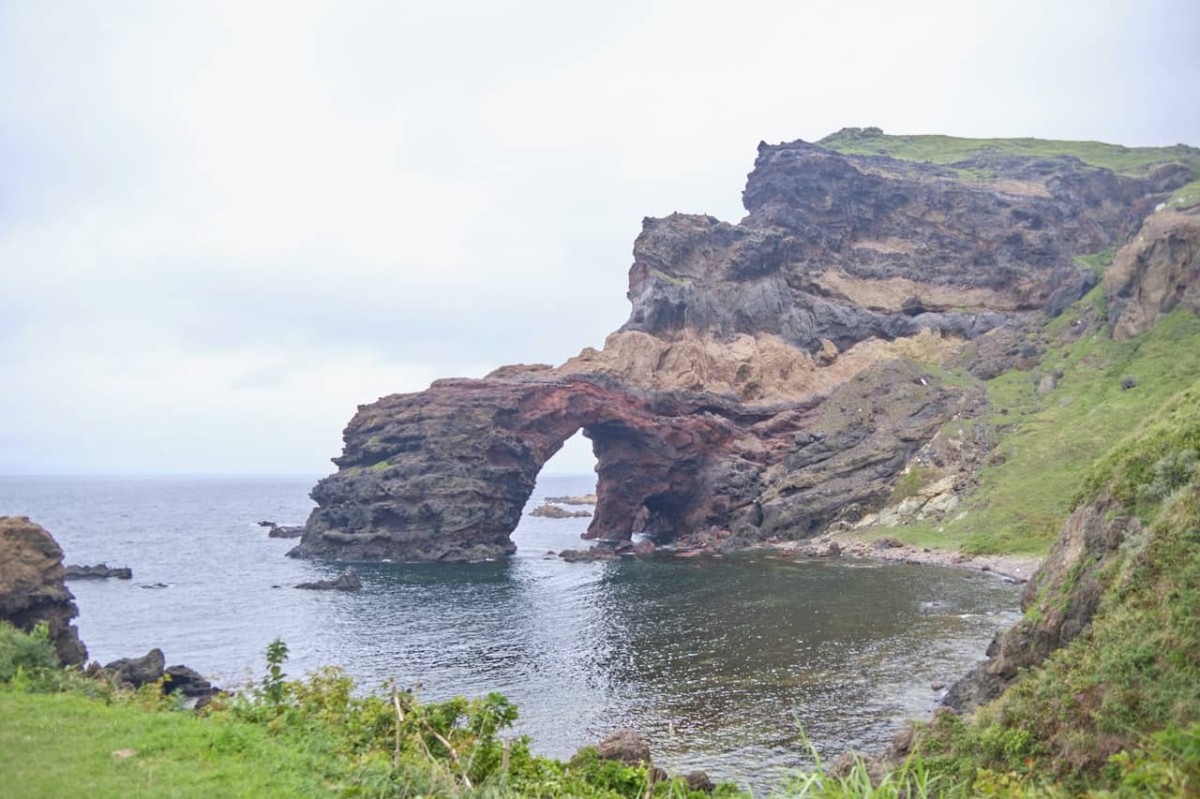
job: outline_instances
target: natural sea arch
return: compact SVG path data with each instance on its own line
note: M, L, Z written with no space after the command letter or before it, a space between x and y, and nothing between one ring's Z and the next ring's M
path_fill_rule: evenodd
M704 410L699 399L662 393L644 394L590 375L585 378L442 380L420 394L396 395L362 408L345 432L346 450L335 462L341 470L318 483L311 494L318 504L294 553L299 556L409 560L479 559L513 552L511 536L545 463L580 429L591 440L596 462L598 505L584 538L627 541L636 530L667 540L725 515L710 467L732 433L728 418Z

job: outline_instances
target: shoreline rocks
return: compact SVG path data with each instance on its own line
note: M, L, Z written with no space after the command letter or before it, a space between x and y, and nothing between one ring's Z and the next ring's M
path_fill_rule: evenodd
M187 700L189 706L197 709L202 707L223 691L190 667L180 664L164 667L165 657L161 649L155 648L139 658L124 658L113 661L101 667L93 663L89 668L89 673L106 678L119 688L136 691L146 685L161 681L163 695L180 694Z

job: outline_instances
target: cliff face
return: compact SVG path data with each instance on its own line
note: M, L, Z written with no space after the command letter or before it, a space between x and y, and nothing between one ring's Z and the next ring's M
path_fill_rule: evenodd
M0 517L0 618L25 631L31 630L39 623L46 624L59 659L65 665L78 665L87 659L87 651L70 621L78 615L73 596L64 584L63 552L48 532L25 517Z
M842 350L870 338L894 339L928 329L971 338L998 326L1013 312L1046 309L1055 314L1095 284L1095 273L1074 263L1073 256L1103 250L1126 237L1149 209L1142 198L1177 187L1187 177L1169 167L1147 179L1124 178L1071 159L1011 159L994 165L1005 178L976 184L947 168L901 162L886 158L848 157L802 141L775 146L762 145L743 196L748 216L735 226L709 217L677 215L645 221L635 247L629 294L634 310L623 328L667 336L687 328L721 338L740 333L771 333L806 351L817 352L824 337Z
M419 560L492 558L513 551L509 538L543 464L580 428L591 438L597 461L599 503L587 537L625 540L638 531L666 540L722 527L739 542L815 535L835 521L851 522L884 502L899 474L951 419L968 419L985 409L980 389L949 378L941 365L954 360L977 373L996 368L987 358L1029 358L1023 334L1093 288L1099 277L1074 258L1123 243L1157 205L1192 177L1191 168L1177 163L1154 164L1129 177L1067 157L981 156L948 166L839 152L797 141L777 146L762 145L743 197L748 214L739 224L682 214L644 221L629 276L630 320L598 350L588 349L561 366L507 366L480 380L441 380L422 393L389 396L360 409L346 430L339 470L314 488L315 509L294 555ZM1137 307L1168 302L1150 297Z

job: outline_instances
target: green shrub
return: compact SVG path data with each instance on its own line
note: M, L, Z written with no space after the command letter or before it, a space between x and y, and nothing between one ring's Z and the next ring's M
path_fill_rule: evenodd
M40 624L30 633L22 632L6 622L0 622L0 683L10 683L19 672L27 674L54 669L58 666L54 649L49 639L48 629L44 624Z

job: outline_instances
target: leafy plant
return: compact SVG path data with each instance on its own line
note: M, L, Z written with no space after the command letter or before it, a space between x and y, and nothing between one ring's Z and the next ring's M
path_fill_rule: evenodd
M0 622L0 683L8 683L21 674L43 670L53 669L58 663L53 646L50 641L48 628L44 623L40 623L29 633L24 633L6 622Z

